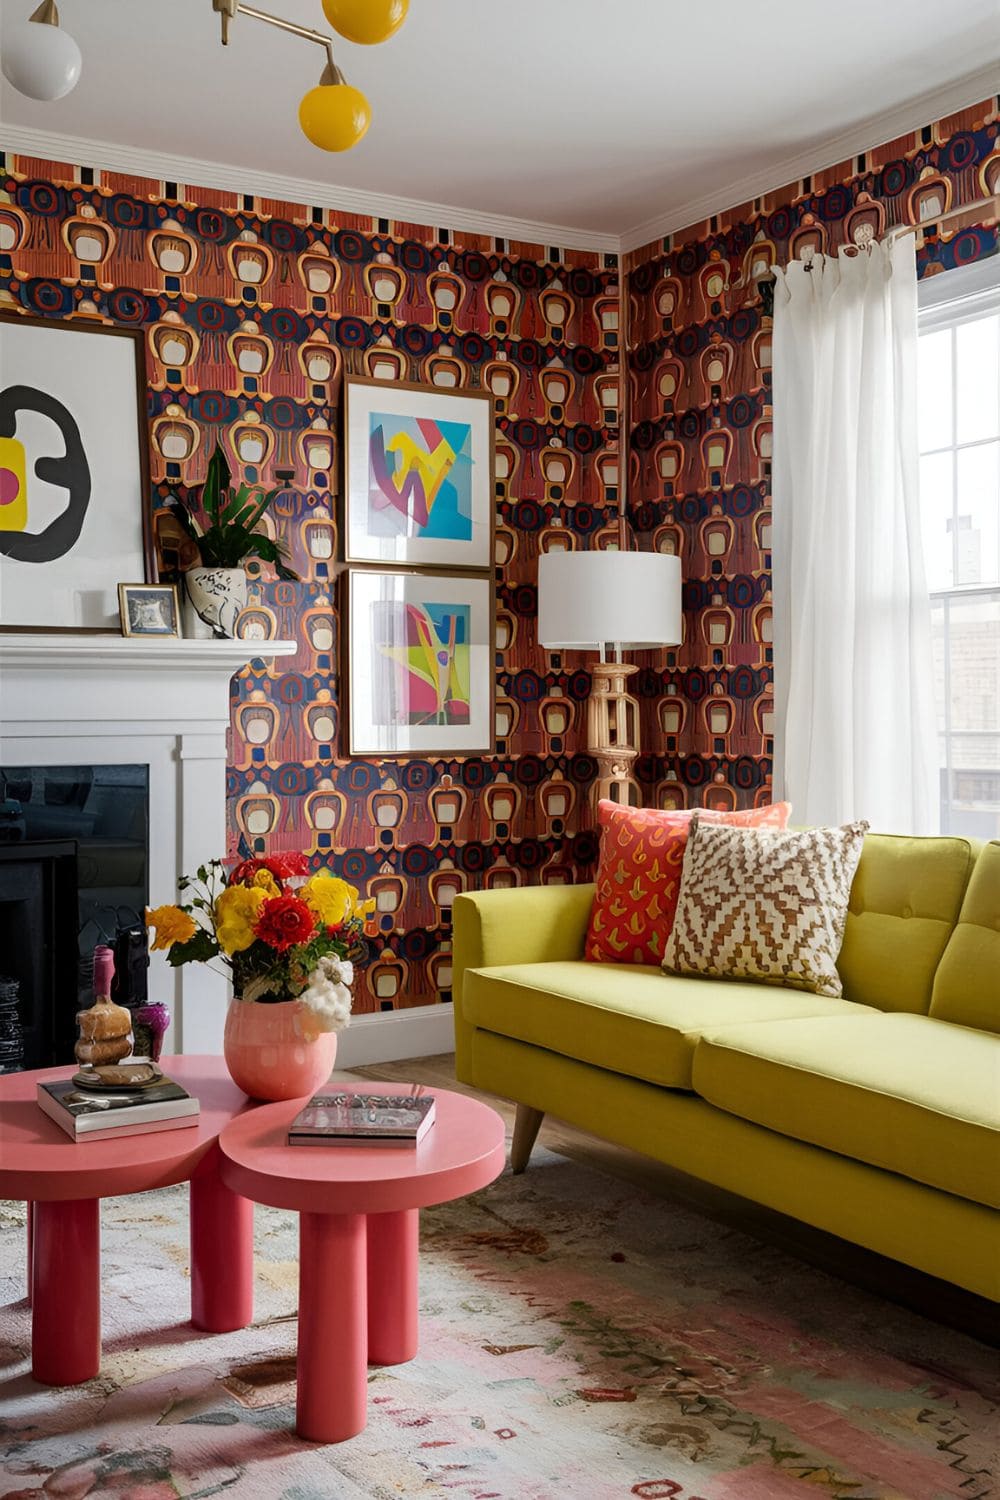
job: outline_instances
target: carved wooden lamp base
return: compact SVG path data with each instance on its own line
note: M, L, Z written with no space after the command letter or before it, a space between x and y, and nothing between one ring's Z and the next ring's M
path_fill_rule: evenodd
M640 787L632 772L639 753L638 738L639 703L627 690L627 679L639 670L635 665L618 662L600 662L591 666L592 686L588 707L588 751L598 762L598 775L593 788L594 802L604 799L628 806L642 806Z

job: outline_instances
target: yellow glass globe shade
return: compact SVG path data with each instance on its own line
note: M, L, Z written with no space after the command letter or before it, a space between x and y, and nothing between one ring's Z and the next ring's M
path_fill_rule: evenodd
M342 36L352 42L365 45L381 44L394 34L402 24L408 11L409 0L323 0L323 8L329 24Z
M363 138L371 123L371 110L367 99L359 90L346 84L320 84L308 91L299 105L299 122L304 135L318 148L332 153L351 149Z

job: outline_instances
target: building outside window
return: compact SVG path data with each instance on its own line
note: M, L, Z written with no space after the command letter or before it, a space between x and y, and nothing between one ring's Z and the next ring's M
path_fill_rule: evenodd
M1000 263L996 258L924 279L920 289L919 398L920 492L925 561L932 603L933 665L938 726L941 832L990 839L1000 838Z

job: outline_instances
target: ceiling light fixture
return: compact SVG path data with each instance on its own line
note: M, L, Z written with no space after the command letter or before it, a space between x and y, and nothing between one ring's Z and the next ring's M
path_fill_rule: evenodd
M7 23L4 29L1 65L4 77L19 92L35 100L51 102L62 98L74 88L81 74L82 58L77 42L61 28L58 10L54 0L44 0L26 21Z
M327 60L318 84L307 92L299 105L299 124L305 136L320 149L332 152L346 151L358 144L368 130L371 120L370 106L364 94L347 83L334 58L332 39L321 33L236 0L212 0L213 8L221 16L221 39L224 46L228 44L232 20L238 15L245 15L322 46L326 50ZM383 40L398 28L406 14L408 0L323 0L333 24L351 39L373 43ZM334 22L332 12L339 18Z

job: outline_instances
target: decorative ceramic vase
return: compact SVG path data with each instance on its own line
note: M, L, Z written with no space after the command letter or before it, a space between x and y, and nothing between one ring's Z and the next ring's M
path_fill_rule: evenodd
M160 1058L164 1036L170 1021L170 1013L167 1007L161 1003L156 1002L140 1006L133 1011L133 1051L138 1056L144 1056L156 1063Z
M233 1081L251 1097L259 1100L278 1101L312 1095L328 1080L336 1059L337 1033L320 1031L316 1026L314 1014L298 1000L274 1003L248 1002L234 998L227 1014L224 1037L224 1056Z
M210 568L192 568L182 575L184 594L183 614L185 637L197 639L220 638L235 638L237 621L247 602L247 579L243 567L228 568L224 567Z

